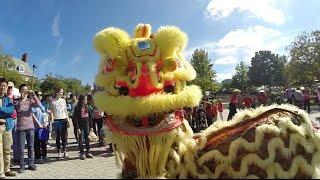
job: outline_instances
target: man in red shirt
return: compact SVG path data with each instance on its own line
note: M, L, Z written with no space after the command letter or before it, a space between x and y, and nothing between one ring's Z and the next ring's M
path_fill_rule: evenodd
M236 106L238 103L239 95L241 92L240 90L236 89L233 92L233 93L230 100L229 107L229 111L228 120L232 119L233 116L237 113Z
M310 90L307 88L303 90L304 100L304 110L307 110L308 113L310 113ZM308 107L308 111L307 109Z
M223 113L223 108L222 99L220 99L222 98L218 99L217 107L218 113L219 111L220 120L223 121L223 116L222 111Z
M253 98L247 93L246 93L243 99L243 104L245 107L246 108L252 108L253 100Z

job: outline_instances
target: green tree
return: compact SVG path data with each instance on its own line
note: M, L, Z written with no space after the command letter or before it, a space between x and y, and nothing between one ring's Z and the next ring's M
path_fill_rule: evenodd
M255 55L251 60L251 65L249 68L248 74L249 80L250 85L259 86L260 86L264 85L269 87L276 86L285 85L285 73L284 73L286 61L286 57L284 56L280 56L277 54L275 54L270 51L260 51L255 53Z
M197 78L190 83L200 86L202 90L211 90L216 91L220 88L219 87L217 84L214 80L214 79L216 76L216 74L214 70L213 69L213 65L209 62L212 61L208 58L208 54L205 50L199 49L201 50L196 49L193 54L192 56L191 63L197 73Z
M18 85L26 82L24 80L19 74L19 73L13 70L9 70L8 67L9 67L13 64L14 65L11 55L5 54L0 50L0 77L4 77L5 78L9 81L13 82L16 85Z
M309 69L301 63L297 61L290 61L286 66L285 71L288 83L288 85L299 86L305 86L309 87L314 83L315 77Z
M47 74L43 79L40 86L41 91L47 94L53 94L55 89L59 88L63 88L64 90L64 92L70 92L76 94L84 94L90 92L91 88L91 86L87 85L83 86L81 82L81 80L74 78L70 78L59 75L57 75Z
M237 74L233 75L231 85L233 88L237 88L241 90L241 91L245 91L248 86L249 77L248 76L249 66L248 66L242 61L236 66L235 71L236 69L236 73Z
M295 39L288 48L290 52L291 61L290 61L287 72L289 77L289 84L295 84L299 83L303 84L308 83L312 83L309 81L314 81L315 79L320 80L320 31L316 30L309 33L304 32L299 35Z
M61 79L61 77L54 76L51 74L47 74L43 79L40 86L41 91L46 94L53 94L54 92L57 88L61 88L66 89L67 87L66 83Z

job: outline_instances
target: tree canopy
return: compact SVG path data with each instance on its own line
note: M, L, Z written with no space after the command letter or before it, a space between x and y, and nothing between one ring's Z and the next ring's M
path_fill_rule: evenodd
M248 85L249 78L248 75L249 67L242 61L235 67L236 73L232 78L231 85L231 86L235 88L237 88L243 91L245 91Z
M87 93L91 90L91 86L88 85L84 86L81 84L81 80L79 80L75 78L70 78L59 75L47 74L43 79L40 86L41 91L47 94L53 94L55 89L59 88L63 88L65 92L71 92L75 94L80 94Z
M290 52L290 56L291 60L288 64L287 70L287 74L289 79L290 84L310 84L316 79L320 81L320 31L316 30L309 33L304 32L297 36L288 48Z
M214 80L215 76L216 78L216 74L214 70L213 69L213 64L210 64L211 60L208 58L208 54L207 51L200 49L196 49L193 54L192 56L191 63L197 73L197 78L190 83L195 84L201 87L203 91L204 90L211 90L216 91L220 88Z
M263 86L264 85L269 87L285 85L285 71L286 57L284 56L280 56L277 54L275 54L270 51L259 51L255 53L255 55L251 60L251 65L248 72L249 81L251 85L259 86Z

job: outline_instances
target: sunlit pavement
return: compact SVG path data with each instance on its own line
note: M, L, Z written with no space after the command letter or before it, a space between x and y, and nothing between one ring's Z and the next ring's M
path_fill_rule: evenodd
M65 160L58 160L56 150L52 147L48 148L48 156L50 159L48 163L44 164L37 164L38 170L34 171L26 170L24 174L19 174L14 178L21 179L62 179L84 179L82 178L91 179L103 179L120 178L119 174L121 173L121 169L117 168L115 162L114 153L111 153L108 146L99 148L97 144L92 145L91 149L92 153L95 157L92 159L80 160L78 150L78 145L74 138L73 132L73 128L71 126L68 131L69 135L68 144L69 159ZM320 114L318 106L312 106L310 116L313 119L320 119ZM224 119L226 119L229 112L226 108L223 113ZM49 140L50 145L54 146L54 140ZM18 166L14 166L12 170L18 170Z

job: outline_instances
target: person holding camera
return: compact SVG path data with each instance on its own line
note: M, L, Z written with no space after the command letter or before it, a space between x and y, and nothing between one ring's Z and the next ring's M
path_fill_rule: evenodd
M20 166L19 173L23 173L25 171L24 152L25 142L27 139L28 155L28 169L33 171L37 169L34 163L35 156L34 151L34 144L35 128L34 123L36 120L33 115L32 109L33 107L37 107L41 104L40 103L34 92L28 89L28 86L25 84L19 85L19 89L21 96L14 104L15 104L15 108L17 112L17 135L19 159Z
M4 78L0 78L0 178L4 178L7 176L15 176L16 174L15 172L10 170L10 160L11 156L10 154L12 142L11 132L14 125L12 115L14 111L14 107L12 102L8 96L7 95L8 81Z

